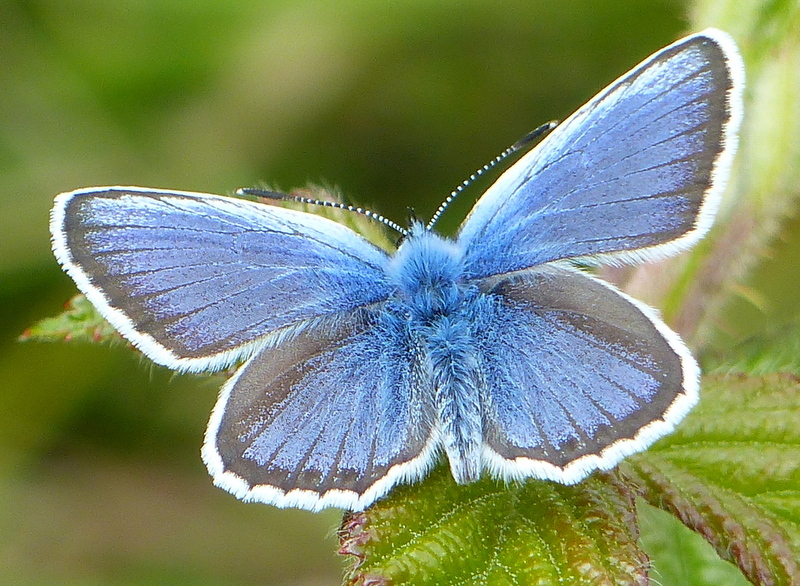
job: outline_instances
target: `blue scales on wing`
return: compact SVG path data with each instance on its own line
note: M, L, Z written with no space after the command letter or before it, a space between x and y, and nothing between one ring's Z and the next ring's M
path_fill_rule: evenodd
M638 451L671 428L697 400L697 367L679 338L654 317L654 312L604 283L569 267L550 264L533 270L483 281L483 310L475 331L484 377L483 393L485 462L496 474L507 478L533 476L574 483L597 467L608 468L633 451Z
M217 484L243 499L311 509L335 506L359 510L390 489L397 481L418 478L428 470L437 444L433 428L434 415L430 376L420 343L404 318L382 303L375 308L358 310L325 323L318 323L276 348L267 348L247 362L224 387L209 426L202 454Z
M387 255L345 226L311 214L219 196L127 188L87 189L59 196L53 215L56 254L69 273L110 322L155 361L177 369L198 370L222 368L270 343L269 336L305 327L313 320L380 301L388 296L390 289L383 274Z
M475 278L506 273L565 258L605 256L605 260L643 260L670 255L690 246L708 230L731 154L739 107L730 109L738 69L726 59L726 41L698 34L663 50L617 80L553 131L548 137L505 172L478 202L460 229L459 242L465 249L466 273Z

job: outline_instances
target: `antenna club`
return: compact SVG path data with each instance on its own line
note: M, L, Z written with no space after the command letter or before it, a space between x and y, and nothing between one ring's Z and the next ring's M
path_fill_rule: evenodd
M369 210L337 202L308 198L301 196L253 188L241 188L236 190L236 195L250 195L274 200L285 201L293 201L297 203L327 207L343 210L360 214L377 221L398 232L403 236L408 236L408 231L397 224Z
M469 178L461 182L440 205L429 221L426 227L428 231L432 230L434 226L442 214L452 201L469 185L486 172L490 170L511 155L525 147L534 140L557 126L557 122L551 121L530 132L505 150L491 161L484 165L469 176Z

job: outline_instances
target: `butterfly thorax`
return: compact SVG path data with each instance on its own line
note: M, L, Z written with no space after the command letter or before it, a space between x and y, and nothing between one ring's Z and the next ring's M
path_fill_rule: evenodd
M477 291L463 280L463 255L456 242L442 237L415 224L389 265L389 275L396 287L395 301L407 317L409 331L420 340L426 362L422 370L428 374L429 392L434 394L439 430L455 481L462 483L474 481L480 476L481 416L478 379L478 360L468 315L474 306Z
M462 252L454 241L442 237L426 229L420 224L413 224L409 234L392 259L388 270L390 278L396 287L396 298L408 307L414 318L426 321L438 315L451 313L459 307L461 295L459 282L463 273L463 263Z

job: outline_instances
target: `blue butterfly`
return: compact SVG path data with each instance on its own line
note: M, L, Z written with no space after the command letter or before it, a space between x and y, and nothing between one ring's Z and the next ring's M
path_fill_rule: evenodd
M421 479L443 451L457 483L474 482L484 472L510 481L538 477L572 485L597 469L608 469L672 430L698 399L699 368L682 341L648 307L575 267L575 261L617 264L664 258L689 248L709 230L731 162L742 108L743 67L734 42L723 32L711 29L669 45L608 86L508 169L477 202L453 241L415 222L394 254L388 255L347 227L319 216L231 197L130 187L87 188L57 196L50 226L55 256L80 289L119 332L156 363L185 372L218 370L245 361L223 388L210 420L201 454L216 484L245 500L316 510L330 506L361 511L398 483Z

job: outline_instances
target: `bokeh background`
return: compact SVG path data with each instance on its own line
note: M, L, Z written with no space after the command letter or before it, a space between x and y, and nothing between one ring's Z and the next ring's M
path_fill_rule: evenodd
M76 290L51 256L46 220L55 194L91 185L134 185L220 193L264 183L284 191L314 183L339 188L349 201L370 207L403 224L410 208L427 218L455 185L529 130L551 119L561 119L644 57L699 25L716 24L713 9L701 17L682 1L629 0L485 1L137 0L125 3L95 0L0 0L0 584L336 584L345 562L335 555L338 512L310 513L241 503L212 485L198 454L203 432L222 377L176 376L123 348L83 344L18 343L16 338L34 321L57 313ZM660 584L735 584L736 572L668 516L648 511L643 520L643 540L655 559ZM481 190L480 183L444 216L442 230L453 231ZM797 295L789 280L777 280L780 315L797 313ZM765 314L763 297L744 305L748 325ZM796 225L782 231L786 258L795 258ZM767 11L788 2L764 2Z

